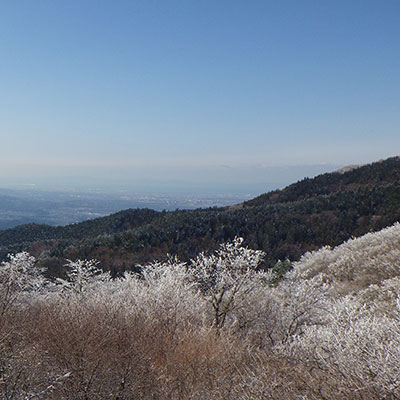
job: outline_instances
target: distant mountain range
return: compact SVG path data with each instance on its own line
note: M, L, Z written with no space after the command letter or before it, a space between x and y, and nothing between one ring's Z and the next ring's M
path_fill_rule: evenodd
M347 170L323 174L311 179L306 178L283 189L266 193L251 200L232 206L190 210L164 211L159 212L147 209L129 209L112 215L62 227L34 224L24 225L0 232L0 255L3 259L7 253L25 250L39 258L41 265L48 268L50 274L61 274L65 259L96 258L101 262L101 266L116 273L124 269L133 269L139 264L155 259L164 259L167 254L176 254L184 260L190 259L200 252L215 249L220 243L238 236L244 237L247 246L266 251L265 267L276 267L278 260L298 260L303 253L327 245L337 245L350 238L360 236L370 231L377 231L400 220L400 157L396 157Z

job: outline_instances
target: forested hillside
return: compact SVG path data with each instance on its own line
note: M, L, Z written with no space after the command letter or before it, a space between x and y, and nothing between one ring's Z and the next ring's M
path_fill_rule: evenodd
M28 250L37 257L42 266L47 267L51 273L58 274L66 259L95 258L101 262L101 266L115 273L155 259L165 259L167 253L176 254L183 260L189 260L201 251L210 251L217 248L220 243L231 240L236 236L242 236L249 247L266 251L263 267L272 267L280 260L298 260L303 253L327 245L337 245L352 237L379 230L400 220L400 159L396 157L340 173L323 174L312 179L307 178L284 189L268 193L246 203L228 207L166 212L157 212L150 210L128 210L106 217L63 227L53 227L31 224L0 232L0 252L3 259L10 252Z
M288 186L282 190L273 191L262 195L245 203L246 206L254 206L269 203L273 204L293 201L305 199L321 195L328 195L334 193L345 191L353 191L363 188L371 188L378 187L390 184L400 184L400 161L399 157L395 157L359 167L354 167L346 172L335 172L322 174L312 179L306 178L301 181Z

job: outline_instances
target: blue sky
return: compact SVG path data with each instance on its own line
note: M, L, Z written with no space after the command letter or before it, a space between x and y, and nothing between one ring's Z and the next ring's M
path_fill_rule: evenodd
M226 180L228 170L231 182L260 182L270 169L290 166L295 171L297 165L333 166L368 162L400 154L400 2L381 0L323 1L224 1L159 1L18 0L0 2L0 178L17 176L28 179L73 176L114 179L122 177L189 181Z

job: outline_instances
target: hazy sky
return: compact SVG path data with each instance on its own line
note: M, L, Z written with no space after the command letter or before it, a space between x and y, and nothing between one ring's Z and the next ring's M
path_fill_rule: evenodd
M334 0L296 1L206 0L158 1L11 0L0 2L0 177L58 175L85 175L95 177L132 174L156 179L163 170L166 179L190 179L190 170L206 181L215 171L232 170L242 181L251 180L255 169L292 165L340 165L373 161L400 153L400 0Z

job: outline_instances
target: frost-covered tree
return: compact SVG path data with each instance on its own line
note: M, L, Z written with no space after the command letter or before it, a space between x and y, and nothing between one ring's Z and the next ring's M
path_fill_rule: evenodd
M202 292L212 307L213 311L213 324L215 328L222 328L225 324L227 317L232 313L244 307L244 304L252 294L255 291L261 287L266 291L272 279L272 272L262 272L257 270L264 256L264 252L257 250L253 250L243 246L243 238L236 238L231 242L222 244L218 250L214 254L208 255L201 253L192 263L190 271L194 282L198 284Z
M14 255L9 255L8 260L0 264L0 395L6 399L22 399L21 394L22 387L30 381L32 375L31 360L26 351L25 327L31 319L29 308L34 305L44 289L47 282L42 275L42 270L35 265L35 259L25 252Z
M1 324L1 319L12 305L26 293L29 292L40 292L48 281L42 276L43 270L39 269L35 264L35 258L31 256L26 252L22 252L15 255L8 255L9 260L1 263L0 268L0 326Z
M102 283L110 282L111 277L109 273L105 273L96 266L100 263L95 260L79 260L75 261L67 260L68 261L66 265L67 269L66 276L67 274L67 279L58 278L57 281L60 284L61 288L71 291L77 294L81 294L90 289L96 289Z
M18 292L30 290L38 290L43 287L45 280L43 276L43 269L39 269L35 264L35 258L31 256L26 252L22 252L15 255L9 255L8 257L9 261L2 262L0 266L0 283L2 288L7 288L7 290Z

